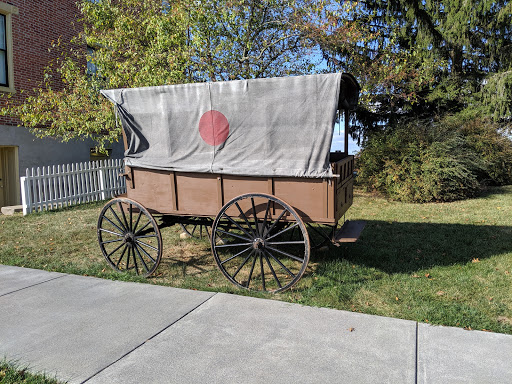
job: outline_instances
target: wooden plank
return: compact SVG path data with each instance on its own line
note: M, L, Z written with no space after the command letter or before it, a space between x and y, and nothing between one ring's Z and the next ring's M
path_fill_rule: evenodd
M325 217L329 217L329 208L328 189L328 185L331 181L332 180L324 179L322 185L323 183L323 190L322 194L323 204L323 212L325 215Z
M219 175L217 178L217 206L219 210L223 207L224 203L223 183L222 175Z
M171 184L171 193L172 205L172 209L173 211L177 211L178 209L177 198L176 181L176 177L175 172L171 172L170 176Z
M341 243L352 243L356 242L359 238L366 224L366 221L351 221L347 220L344 224L336 233L334 237L333 242L335 245L339 245Z
M40 169L38 166L36 170L37 172L37 178L36 180L37 182L38 198L36 202L36 210L42 210L42 206L41 201L42 203L43 195L41 189Z
M327 217L333 219L335 218L335 211L336 203L335 199L336 193L335 195L336 187L337 183L339 183L339 179L334 178L329 184L327 190L328 213Z

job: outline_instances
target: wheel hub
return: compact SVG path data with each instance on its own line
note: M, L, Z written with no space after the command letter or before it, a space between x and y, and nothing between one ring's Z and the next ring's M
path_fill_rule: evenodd
M133 233L131 232L126 232L124 236L124 243L129 244L127 245L133 246L135 242L135 237Z
M253 240L253 244L252 245L254 249L261 249L265 247L265 241L261 238L257 238Z

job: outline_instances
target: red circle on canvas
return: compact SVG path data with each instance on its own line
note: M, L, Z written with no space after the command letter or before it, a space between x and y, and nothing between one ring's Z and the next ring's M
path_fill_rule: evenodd
M199 132L202 139L208 144L212 146L216 146L221 144L225 142L229 134L229 124L227 119L221 112L214 110L210 110L203 114L200 119L199 124Z

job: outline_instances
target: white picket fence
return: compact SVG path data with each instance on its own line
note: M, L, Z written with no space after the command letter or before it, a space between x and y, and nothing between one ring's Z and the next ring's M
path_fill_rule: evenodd
M126 186L124 177L118 175L123 172L123 161L119 159L114 160L110 159L105 161L98 161L63 165L39 167L26 170L26 176L20 178L23 211L24 215L32 212L55 209L60 207L107 199L113 196L126 192Z

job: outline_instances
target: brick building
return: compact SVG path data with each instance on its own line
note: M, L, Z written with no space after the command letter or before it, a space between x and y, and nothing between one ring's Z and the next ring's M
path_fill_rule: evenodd
M52 41L68 42L79 31L80 25L77 21L78 13L75 0L0 0L0 93L11 93L11 99L21 103L27 95L42 82L45 69L56 53L49 51ZM54 139L39 139L32 135L26 128L18 127L19 122L12 118L0 116L0 206L18 204L20 200L19 183L19 176L24 174L26 168L40 166L90 161L90 150L94 143L80 141L64 143ZM122 148L115 147L113 157L122 157Z

